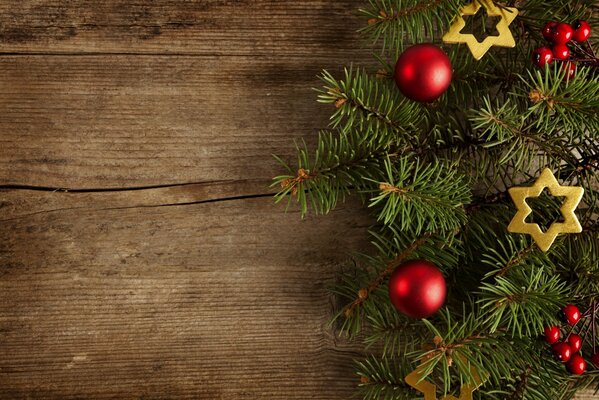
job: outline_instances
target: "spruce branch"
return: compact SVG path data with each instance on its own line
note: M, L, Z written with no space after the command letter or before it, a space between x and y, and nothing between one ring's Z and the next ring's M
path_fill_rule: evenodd
M509 357L503 352L497 350L508 344L501 330L493 333L488 332L477 308L464 306L463 312L459 315L452 315L447 308L440 313L441 320L437 325L424 319L423 322L433 338L434 347L415 351L410 355L424 364L423 373L425 377L431 375L438 377L444 387L444 392L448 394L455 373L459 382L474 383L477 378L474 373L484 381L489 379L496 384L511 375L514 360Z
M496 270L488 275L493 275L496 277L501 277L505 275L510 272L512 268L519 265L526 260L528 256L539 249L533 244L531 244L526 247L513 254L513 255L500 269Z
M545 268L530 266L508 276L500 276L495 278L494 283L486 282L482 284L478 302L482 310L488 313L485 322L489 324L490 332L495 332L501 327L505 327L510 334L518 338L535 336L539 334L547 323L555 321L555 315L566 302L568 291L567 284L556 275L548 275Z
M416 128L422 121L422 114L418 112L418 105L408 100L399 93L392 82L370 76L363 70L354 71L352 67L344 69L344 78L340 80L335 79L329 72L323 71L321 78L325 87L319 91L318 101L322 103L331 103L335 104L335 110L330 119L331 127L344 132L350 129L356 129L365 133L371 133L370 137L365 135L364 140L371 141L392 137L398 146L408 149L412 148L418 132Z
M383 52L390 51L397 54L402 50L406 40L410 43L418 43L422 42L435 32L442 31L450 24L462 4L461 0L369 0L369 6L358 11L367 19L367 25L360 31L369 37L374 43L380 42Z
M526 389L528 385L529 380L532 369L530 366L527 366L522 373L518 378L514 386L514 390L505 400L520 400L524 399Z
M558 273L565 279L573 283L573 294L583 300L595 298L599 292L599 265L597 261L599 258L599 232L595 231L589 231L585 234L577 235L573 235L566 237L554 253Z
M433 232L427 241L416 248L411 254L411 258L422 259L426 259L442 267L445 272L449 271L457 267L463 255L462 244L460 240L460 230L456 229L455 231L447 232ZM387 260L391 259L412 245L413 241L420 236L415 229L402 229L400 225L396 223L388 225L378 224L372 227L369 232L372 237L372 243L376 248L381 257Z
M358 291L356 299L345 307L343 313L347 317L352 316L356 308L360 306L369 296L372 292L378 288L381 284L393 271L396 268L416 250L420 246L424 244L433 234L426 232L418 238L408 247L400 253L388 263L386 268L380 272L374 280L366 287L362 288Z
M378 358L371 356L363 361L357 362L358 374L360 381L358 388L359 393L364 400L412 400L414 392L404 381L404 377L410 372L410 367L405 358L397 359L388 357L382 358Z
M396 223L401 230L409 228L417 232L426 231L453 231L466 221L464 206L471 201L470 187L467 180L454 168L448 167L436 161L429 162L425 165L417 161L413 161L408 157L400 157L392 162L390 158L385 159L384 164L386 175L386 181L378 182L379 194L370 200L370 207L378 207L378 220L387 224Z
M558 165L561 160L574 158L565 145L566 141L555 134L554 129L540 130L521 116L521 111L516 103L507 98L502 106L497 103L493 105L488 97L484 97L484 106L479 110L472 110L470 119L476 132L475 138L485 143L480 146L485 148L494 149L498 155L496 163L500 166L507 166L515 171L530 170L534 162L541 156L546 159L543 165L552 160L554 165Z
M289 173L275 177L272 186L281 188L275 196L275 201L279 202L286 198L288 207L294 198L300 206L302 217L307 214L309 204L316 213L327 213L333 209L340 200L344 200L352 188L361 191L373 186L368 179L376 179L382 175L380 159L388 154L389 149L392 145L391 138L374 143L363 141L361 133L353 131L343 134L334 133L330 131L324 131L319 134L316 148L312 157L305 143L301 147L297 145L298 159L296 173L286 162L275 156L275 157Z
M593 73L592 69L587 67L579 68L572 79L565 80L566 69L557 64L540 71L528 72L528 79L522 78L527 94L520 94L520 96L527 96L531 103L523 117L535 121L535 127L542 131L555 132L568 138L569 142L590 138L596 138L599 131L599 84L599 74Z
M402 315L388 302L379 302L368 309L366 315L366 320L369 326L364 339L367 348L380 348L383 357L405 356L408 352L414 351L419 341L416 339L421 335L420 331L422 327L421 322Z

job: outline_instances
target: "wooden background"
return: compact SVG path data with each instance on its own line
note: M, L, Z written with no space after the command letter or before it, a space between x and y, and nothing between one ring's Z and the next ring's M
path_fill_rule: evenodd
M368 221L356 203L349 202L327 217L300 219L296 211L285 214L282 207L274 206L268 185L272 176L280 171L270 154L292 157L294 138L314 138L316 129L326 126L329 110L315 103L316 76L323 67L335 71L352 62L369 62L368 50L355 32L361 22L352 15L361 2L354 0L154 0L1 0L0 11L0 399L169 398L218 399L347 399L356 383L351 360L358 354L348 345L338 341L327 326L332 308L328 292L336 267L350 252L364 248Z

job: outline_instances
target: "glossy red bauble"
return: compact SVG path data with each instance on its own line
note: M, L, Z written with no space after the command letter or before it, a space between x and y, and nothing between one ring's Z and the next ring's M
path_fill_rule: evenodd
M425 318L430 316L436 312L444 303L446 292L446 282L441 272L433 263L423 260L412 260L402 264L394 270L390 278L389 285L389 292L390 300L397 310L413 318Z
M533 53L533 61L534 65L540 68L546 65L551 63L553 59L553 53L551 49L547 47L541 47L536 49Z
M451 83L452 75L452 68L450 58L438 47L431 44L419 44L410 47L404 51L397 61L394 75L395 81L400 91L407 97L413 100L421 102L432 102L441 96L447 89Z
M560 60L564 60L568 59L570 55L570 51L567 45L561 44L557 44L552 47L552 50L553 58Z
M569 304L564 307L562 311L567 323L570 325L574 325L580 320L581 316L580 312L577 306L570 304Z
M553 344L559 341L561 334L560 329L556 326L548 326L544 328L544 333L545 341L549 344Z
M570 346L573 353L578 353L580 350L582 346L582 339L579 335L575 334L571 334L568 338L567 342Z
M557 360L564 362L565 362L569 361L572 355L572 351L570 345L564 342L558 342L553 345L552 348L553 353Z
M599 352L595 352L591 357L591 362L596 366L594 367L599 368Z
M567 364L567 368L569 372L575 375L579 375L583 373L586 369L586 363L584 359L581 355L577 354L576 354L572 356L570 360Z
M556 27L554 28L554 32L551 41L555 44L564 44L568 43L572 39L574 32L572 26L566 23L558 23Z
M553 36L555 32L555 28L557 27L558 23L556 22L547 22L542 31L542 34L545 39L549 41L553 41Z
M587 41L591 34L591 27L586 21L582 20L580 21L575 22L573 26L574 32L572 39L578 42L582 42Z

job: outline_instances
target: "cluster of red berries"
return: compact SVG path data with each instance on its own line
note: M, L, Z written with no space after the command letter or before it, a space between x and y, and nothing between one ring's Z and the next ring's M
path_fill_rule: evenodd
M545 46L537 48L533 54L533 63L538 67L543 67L549 64L554 60L558 60L565 61L570 59L570 48L566 45L573 40L580 43L587 41L591 34L591 26L585 21L577 21L572 25L565 23L560 23L552 21L547 23L542 30L543 37L551 43L551 47ZM566 62L563 67L568 68L567 76L572 77L576 69L576 64L572 62Z
M560 361L565 363L569 372L575 375L580 375L586 370L587 364L585 360L580 353L583 342L581 336L570 332L563 341L560 341L561 337L561 331L560 327L554 326L547 326L544 330L544 336L547 343L552 345L552 350L555 357ZM571 326L576 325L581 318L581 314L579 310L575 305L569 304L564 307L562 311L566 322ZM599 351L591 356L591 361L595 366L599 368Z

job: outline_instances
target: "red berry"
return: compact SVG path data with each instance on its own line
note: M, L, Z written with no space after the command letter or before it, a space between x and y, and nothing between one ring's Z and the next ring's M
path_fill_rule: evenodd
M583 373L586 369L586 363L584 359L581 355L577 354L575 354L575 356L574 354L568 363L567 362L567 367L570 372L571 373L575 375L579 375Z
M590 36L591 32L591 28L589 24L585 21L581 20L575 22L573 26L574 30L573 39L574 40L578 42L583 42L587 40Z
M556 27L551 41L555 44L566 44L573 38L574 30L571 25L564 23L559 23Z
M553 41L553 36L555 32L555 28L557 27L558 23L553 21L545 24L544 28L543 26L542 34L545 39L549 41Z
M534 65L540 68L544 67L546 65L551 63L553 59L553 54L551 50L547 47L541 47L536 49L533 53L533 58L532 58Z
M575 334L571 334L568 338L568 343L570 346L573 353L575 353L579 352L582 346L582 339L579 335Z
M566 45L560 44L555 44L552 49L552 53L554 58L560 60L564 60L568 59L570 55L570 51L568 47Z
M572 355L572 351L570 345L564 342L558 342L553 345L552 348L553 353L557 360L564 362L565 362L569 361Z
M595 366L595 367L599 368L599 352L595 352L591 357L591 361Z
M566 320L569 325L574 325L580 320L581 316L580 312L577 306L572 304L568 304L562 310ZM570 77L573 76L574 72L570 66ZM574 71L575 69L575 64L571 63L564 63L567 65L574 65Z
M567 81L573 78L575 74L576 68L576 64L572 62L568 61L564 63L563 62L561 68L567 70L563 78L566 82ZM574 323L575 324L570 324L572 325L576 324Z
M560 330L557 326L546 326L544 330L545 341L549 344L553 344L559 341L561 335Z

